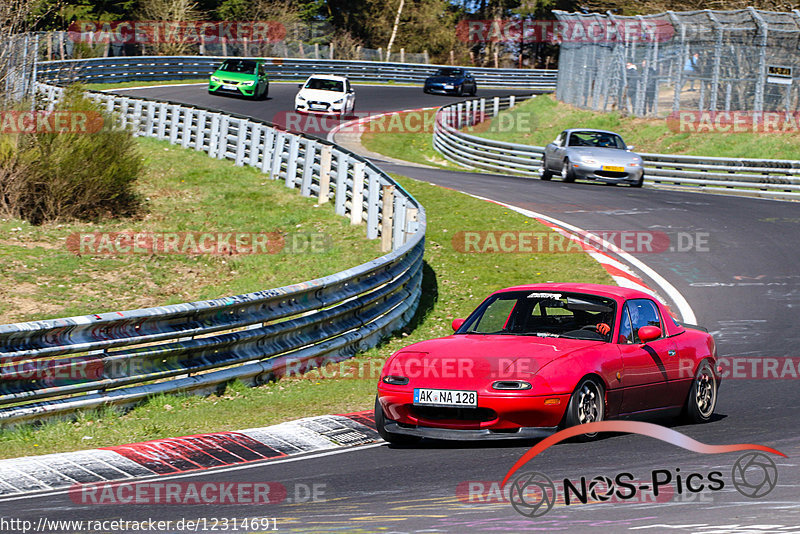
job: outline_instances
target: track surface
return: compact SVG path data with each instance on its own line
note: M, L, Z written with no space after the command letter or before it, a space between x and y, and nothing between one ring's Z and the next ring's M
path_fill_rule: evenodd
M800 434L796 415L800 410L800 383L796 380L729 380L722 382L716 420L706 425L673 427L708 444L759 443L782 450L789 458L774 458L778 466L779 486L763 499L746 499L731 486L731 468L741 453L718 455L697 454L639 435L613 435L589 444L565 443L552 447L525 467L544 473L555 481L629 472L639 479L648 481L654 468L706 474L715 468L724 473L725 487L720 491L680 495L666 504L606 503L556 507L543 517L530 520L515 512L509 503L461 503L456 490L467 481L499 481L532 443L488 444L427 444L409 449L372 445L334 455L252 465L244 469L207 471L182 481L277 481L287 487L290 502L265 506L77 505L66 495L36 496L0 503L2 516L38 520L42 515L52 519L166 519L276 517L279 531L322 532L520 532L538 530L574 530L706 532L800 532ZM377 162L386 170L527 208L590 230L643 230L708 234L708 251L635 254L680 290L692 306L699 321L715 334L720 356L797 357L800 340L797 311L800 306L800 208L799 204L655 190L552 182L488 175L412 168ZM274 111L263 104L208 96L203 87L144 89L135 93L209 106L269 120ZM358 87L359 110L404 109L452 102L452 98L423 96L418 88ZM324 501L300 502L314 483L324 492ZM278 101L277 83L271 93Z

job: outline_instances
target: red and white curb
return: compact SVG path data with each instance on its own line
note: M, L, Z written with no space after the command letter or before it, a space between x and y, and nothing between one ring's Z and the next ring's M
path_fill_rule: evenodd
M678 318L685 323L696 324L696 317L689 303L677 289L653 269L640 260L601 237L586 230L543 214L487 198L474 195L469 196L496 204L534 219L578 244L587 254L599 263L619 286L643 291L668 304L663 298L662 293L668 297L677 309ZM652 280L660 291L654 290L634 272L631 266ZM616 255L620 260L614 259L606 250ZM594 247L590 242L597 243Z
M72 487L76 485L115 481L122 481L162 475L173 475L186 472L282 458L293 455L377 442L381 439L375 430L372 411L341 415L311 417L267 427L231 432L223 432L173 438L73 452L0 460L0 500L31 492L44 492Z

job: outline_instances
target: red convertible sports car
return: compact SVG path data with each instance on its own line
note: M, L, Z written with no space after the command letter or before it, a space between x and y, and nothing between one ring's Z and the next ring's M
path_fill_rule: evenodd
M592 284L539 284L505 288L490 295L467 319L453 320L454 335L421 342L402 348L386 361L379 380L375 411L377 429L386 442L409 443L424 437L439 439L490 439L543 437L563 428L578 424L659 411L681 414L688 422L708 422L714 411L720 379L713 338L702 328L676 322L661 303L639 290Z

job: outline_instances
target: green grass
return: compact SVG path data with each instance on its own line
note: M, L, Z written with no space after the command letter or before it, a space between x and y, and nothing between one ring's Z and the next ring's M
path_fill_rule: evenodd
M465 132L496 140L539 146L543 146L554 140L563 129L577 127L607 129L621 133L627 144L634 145L636 152L702 155L706 156L784 159L797 159L800 152L800 133L678 133L670 129L666 119L642 119L622 116L617 112L606 113L584 110L556 101L552 95L541 95L502 113L489 122L475 128L465 129Z
M433 132L432 127L435 110L426 110L397 113L401 124L408 124L412 126L408 131L403 131L399 128L393 128L391 119L385 117L379 118L369 122L361 136L361 144L368 150L400 160L453 170L465 170L459 165L448 161L433 147L432 138ZM415 128L419 124L431 125L426 127Z
M356 373L354 378L328 378L315 372L303 378L291 378L255 388L234 384L221 394L207 397L159 396L123 414L108 409L81 415L75 422L55 422L0 431L0 458L83 449L198 433L258 427L307 416L372 409L377 374L384 359L397 349L412 342L448 335L452 318L465 316L491 292L499 288L524 283L577 281L603 283L613 283L606 272L585 254L464 254L453 248L453 237L458 231L505 230L550 231L534 221L505 208L460 193L402 177L394 177L426 207L428 221L422 297L418 312L410 325L380 345L347 362L363 366L364 374ZM217 175L218 185L222 191L245 187L243 183L227 184ZM257 205L251 209L261 216L272 216L268 207L254 199ZM198 153L190 157L189 164L200 168L208 157ZM336 265L340 269L356 265L355 258L346 258ZM181 192L171 190L168 198L184 196ZM364 248L363 241L354 241L351 248ZM293 279L305 279L307 275L298 273ZM161 143L151 143L163 151Z
M304 197L250 167L235 167L232 162L215 160L200 152L179 148L162 141L140 139L140 145L147 171L137 184L137 189L145 199L145 215L137 219L119 219L98 223L70 223L33 226L21 220L0 220L0 288L5 296L0 302L0 323L6 323L162 305L228 296L277 287L335 273L378 257L380 253L378 240L366 241L364 226L351 226L346 218L334 216L331 204L318 208L314 199ZM74 233L107 232L279 232L289 237L301 235L300 244L308 243L303 236L323 234L329 247L314 253L285 247L280 253L243 255L179 254L77 255L66 248L66 238Z

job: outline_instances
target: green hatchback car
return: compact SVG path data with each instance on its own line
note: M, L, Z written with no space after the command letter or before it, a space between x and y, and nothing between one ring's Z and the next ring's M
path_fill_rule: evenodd
M220 67L210 76L208 90L209 94L225 94L245 96L253 99L266 98L269 91L269 81L265 66L266 62L262 60L232 58L224 61Z

